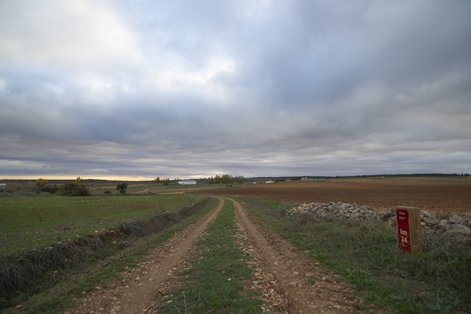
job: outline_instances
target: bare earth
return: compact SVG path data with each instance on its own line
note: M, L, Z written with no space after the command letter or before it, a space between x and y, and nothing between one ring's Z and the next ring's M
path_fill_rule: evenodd
M108 313L112 314L123 313L127 314L151 312L152 314L153 305L158 295L163 293L168 288L174 277L184 265L185 258L188 251L204 232L206 226L216 218L223 206L222 199L217 206L209 213L197 222L176 235L168 241L152 250L146 260L144 261L136 268L123 273L121 280L108 288L104 289L97 287L96 292L89 296L82 298L75 299L72 308L65 313Z
M239 230L236 240L244 254L251 257L250 265L254 271L247 289L257 289L265 303L262 309L267 313L353 313L368 309L375 312L375 308L368 305L354 295L348 285L340 280L336 275L327 273L321 269L319 263L312 261L305 252L299 252L288 242L284 240L247 213L241 204L234 202ZM165 299L167 292L178 285L177 275L188 266L187 261L192 247L204 232L206 226L216 218L224 204L222 199L213 210L200 220L165 243L153 249L148 258L136 268L122 273L122 277L114 283L108 284L106 288L96 287L96 291L90 295L74 299L73 305L67 314L90 313L108 313L112 314L131 313L155 313L154 304Z
M244 208L238 202L234 202L236 211L236 216L245 237L245 244L242 245L242 249L245 254L252 257L254 271L253 275L252 288L261 290L261 294L267 304L265 312L298 313L353 313L364 307L363 301L358 298L353 294L348 285L333 274L329 274L319 268L319 263L315 262L307 256L306 252L299 252L287 241L283 239L248 214ZM283 310L278 312L274 307Z
M266 184L247 184L234 189L211 191L210 194L256 197L292 204L298 204L314 202L326 203L335 202L356 203L360 205L366 205L379 210L385 210L398 206L407 206L418 207L433 213L456 213L467 216L471 216L471 178L464 178L414 177L412 178L360 179L332 179L321 181L293 181L284 183Z

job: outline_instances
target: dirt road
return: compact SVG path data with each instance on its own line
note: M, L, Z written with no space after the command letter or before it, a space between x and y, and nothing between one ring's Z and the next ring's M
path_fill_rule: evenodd
M222 198L215 208L196 223L187 228L162 245L154 249L145 260L137 267L129 271L122 274L121 282L117 283L117 287L113 289L101 289L97 287L96 292L85 298L74 299L74 306L67 313L106 313L115 314L120 313L131 314L135 313L152 312L153 305L157 294L162 291L166 290L174 276L174 272L181 268L186 256L187 252L192 246L202 235L207 225L215 219L221 210L224 203Z
M240 224L242 231L246 236L242 249L245 254L252 257L254 265L254 279L253 283L254 288L259 289L265 301L269 304L268 308L275 308L282 309L284 313L354 313L364 306L363 302L354 295L347 284L341 281L337 276L327 273L320 268L318 263L309 258L305 252L299 252L287 241L283 239L247 213L240 203L233 201L235 206L237 219Z
M253 272L250 289L257 289L265 303L263 312L292 313L353 313L365 308L364 302L354 296L349 287L336 276L320 269L319 264L308 258L306 252L299 252L288 242L281 238L253 217L238 202L234 202L237 222L240 227L237 239L243 253L251 257L251 265ZM221 200L214 209L196 223L176 235L170 240L153 250L149 256L136 268L122 273L122 278L112 288L102 289L98 286L95 293L86 297L74 299L74 303L71 309L64 313L108 313L112 314L131 313L154 313L154 303L177 284L177 276L187 265L188 251L202 235L207 225L213 221L222 209L224 200Z

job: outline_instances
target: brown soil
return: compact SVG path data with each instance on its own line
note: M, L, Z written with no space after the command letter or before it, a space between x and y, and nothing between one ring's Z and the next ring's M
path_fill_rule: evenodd
M279 236L254 217L249 215L239 202L234 201L237 219L241 227L244 240L241 248L245 254L252 257L253 276L252 289L259 289L265 303L265 312L297 313L354 313L366 308L364 302L354 295L349 286L336 275L328 273L320 268L318 263L308 257L308 251L299 252L290 243ZM370 311L374 308L369 306Z
M258 290L265 303L261 309L267 313L353 313L368 309L373 312L378 312L375 308L366 304L352 293L351 289L335 275L327 273L321 269L319 263L310 259L306 252L298 252L289 242L285 241L247 212L240 203L234 201L237 221L240 228L237 239L243 253L251 257L250 265L253 270L253 276L246 289ZM168 291L178 286L178 274L188 266L187 260L189 251L204 232L205 227L216 218L223 206L222 198L218 205L208 214L196 223L177 234L170 240L152 250L147 258L136 268L121 273L121 278L113 283L108 283L106 287L96 287L96 291L90 295L73 299L72 308L63 314L90 313L108 313L112 314L133 313L155 313L154 304L158 302L165 302Z
M332 201L336 202L355 203L362 205L366 205L379 210L385 210L398 206L407 206L418 207L434 213L456 213L471 216L471 178L424 178L356 179L332 179L321 181L295 181L272 184L247 184L235 189L211 191L211 194L255 197L293 204L316 202L327 203Z
M107 288L97 287L95 292L86 297L74 299L74 304L70 310L65 313L108 313L113 314L122 313L126 314L152 312L153 305L158 296L164 293L172 283L176 274L185 266L185 259L187 252L204 232L206 226L216 218L223 206L222 199L217 206L208 214L197 222L176 235L171 239L162 245L152 250L146 260L140 263L138 267L122 273L122 277L119 281Z

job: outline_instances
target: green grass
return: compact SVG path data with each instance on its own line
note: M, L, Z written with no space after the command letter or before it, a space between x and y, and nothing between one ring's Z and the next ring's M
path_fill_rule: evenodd
M289 206L259 199L240 198L241 202L260 218L271 226L300 249L309 250L313 258L321 262L324 267L334 271L350 282L357 292L368 301L382 308L398 313L451 313L459 310L471 313L471 251L469 246L451 241L447 238L424 236L424 252L411 255L398 252L395 230L382 222L368 222L308 219L304 216L291 217L283 216Z
M27 314L39 313L52 314L61 311L66 311L71 302L72 297L80 295L87 295L95 290L96 285L105 288L115 287L115 280L119 277L119 273L129 268L134 268L148 255L149 251L172 237L177 233L196 221L216 206L217 200L213 199L206 207L195 214L186 218L181 222L166 229L159 233L144 238L125 249L120 251L113 255L101 260L86 264L74 269L59 270L56 274L54 280L45 282L40 286L29 292L21 295L15 300L11 304L20 303L25 307L18 313Z
M202 197L192 194L181 194L179 195L138 195L116 196L71 197L51 196L28 196L0 197L0 254L10 253L23 249L28 249L36 246L47 245L79 235L92 232L108 227L113 227L124 222L129 222L159 214L168 211L174 211L184 206L192 203L197 199Z
M164 299L164 303L160 305L160 312L167 313L261 313L261 302L248 292L243 292L244 283L250 278L251 271L245 263L246 257L241 253L239 248L234 242L234 236L236 229L234 222L234 210L232 202L226 201L222 211L213 224L208 227L206 236L196 246L196 255L190 260L192 267L183 272L184 280L184 287L169 294L169 298Z

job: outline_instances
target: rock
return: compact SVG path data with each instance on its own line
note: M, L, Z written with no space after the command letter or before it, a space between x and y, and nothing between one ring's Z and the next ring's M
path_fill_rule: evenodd
M437 224L432 227L432 231L433 229L436 233L440 234L443 233L447 231L447 229L446 225L442 224Z
M471 228L464 226L460 224L455 224L451 229L447 231L447 234L454 235L458 235L471 236Z
M462 224L464 219L460 216L455 214L456 215L454 215L449 218L449 222L452 224Z
M385 213L381 219L384 221L388 221L391 217L395 217L396 213L396 209L394 208L389 209L386 213Z
M387 221L389 226L396 228L396 208L391 208L385 213L380 213L366 205L361 205L338 202L332 202L328 203L317 203L303 204L293 208L287 213L290 215L311 215L317 218L325 218L332 217L346 221L347 228L350 220L369 221L380 220ZM467 239L471 242L471 219L462 217L456 214L450 217L449 220L445 219L439 220L432 214L422 209L421 214L421 224L424 235L433 234L448 234L458 236Z
M428 212L423 210L421 212L421 220L425 226L426 228L430 228L438 224L439 224L440 221L434 216Z
M428 218L432 217L435 218L434 216L427 211L423 210L421 212L421 218Z
M422 219L425 223L425 224L429 226L433 226L439 224L439 220L432 216L427 217L423 216L425 217Z
M306 214L311 214L315 216L320 218L329 217L336 217L342 219L374 220L378 219L379 215L375 210L367 206L362 206L339 202L337 203L331 202L327 204L317 203L303 204L299 206L293 208L289 211L289 215Z

